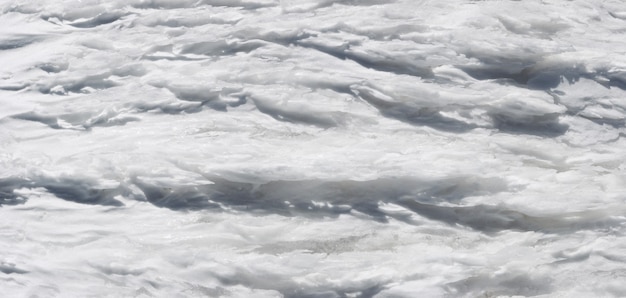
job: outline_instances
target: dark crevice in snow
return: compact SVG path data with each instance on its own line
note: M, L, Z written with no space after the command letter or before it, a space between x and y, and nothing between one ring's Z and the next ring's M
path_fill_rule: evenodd
M0 51L18 49L40 41L43 39L42 36L36 35L13 35L15 36L3 37L0 41Z
M123 206L124 204L113 197L124 193L122 188L101 188L96 186L96 183L88 179L70 178L54 178L41 176L29 180L18 178L8 178L0 179L0 205L12 205L25 203L28 199L14 191L24 188L29 189L41 188L61 199L81 204L115 206Z
M25 274L29 272L29 271L24 270L17 267L13 264L2 262L0 262L0 272L4 273L5 274Z
M178 110L174 107L167 108L163 109L163 106L160 106L161 110L167 113L179 113L183 111L188 112L197 112L201 110L201 107L205 106L218 111L227 111L228 107L234 108L244 104L247 102L245 95L242 92L242 88L223 88L217 89L202 85L179 85L162 82L152 82L151 85L158 88L165 88L175 95L179 100L194 103L195 105ZM151 106L147 102L144 106Z
M265 100L252 98L252 101L260 112L266 114L279 121L312 125L324 128L328 128L340 126L344 124L348 117L346 112L327 112L313 111L309 109L295 109L277 105Z
M42 123L42 124L54 129L87 130L89 130L95 127L106 127L126 125L127 123L141 120L137 117L120 115L120 113L110 110L98 114L86 113L69 113L58 115L47 115L35 112L28 112L11 116L11 118Z
M470 131L478 127L477 125L446 117L440 114L441 110L436 107L418 106L403 102L394 102L385 100L374 95L369 88L354 89L360 99L362 99L380 111L383 116L394 119L414 125L423 126L427 126L438 130L457 133L462 133Z
M65 95L69 92L76 93L83 93L84 88L102 89L106 89L118 86L119 84L109 79L111 75L109 72L100 74L83 76L84 77L73 79L69 78L56 81L48 85L42 86L38 88L40 93L47 94Z
M26 202L27 198L19 195L14 192L16 190L24 187L28 187L32 185L29 181L19 178L2 178L0 181L0 207L3 205L13 205L22 204Z
M177 210L198 210L207 209L228 211L233 210L249 212L256 214L277 214L285 216L301 216L314 218L327 217L335 218L342 214L361 213L376 221L387 222L389 218L411 223L406 214L390 213L380 208L381 203L399 205L420 216L454 226L461 225L486 233L494 233L505 230L533 231L548 233L568 233L574 231L613 227L623 224L623 220L609 216L605 211L595 211L534 216L503 206L480 205L470 206L458 205L465 197L494 194L507 189L505 183L495 178L461 177L444 179L436 181L429 181L412 178L384 178L368 181L335 181L317 180L295 181L274 181L262 184L257 184L231 181L217 176L208 176L213 184L189 186L158 185L145 182L137 178L133 179L132 183L141 189L147 201L157 206Z
M234 37L252 44L262 41L288 47L288 46L297 45L299 41L315 36L315 33L298 29L292 29L277 31L261 31L257 28L243 28L232 33L232 37Z
M600 76L609 80L607 85L609 86L607 87L615 87L624 90L626 90L626 71L602 71L604 72L600 72ZM599 81L600 84L604 83L603 81Z
M354 51L350 50L347 44L339 47L332 47L321 44L317 44L313 42L305 40L300 41L294 41L295 44L302 47L311 49L330 55L339 59L353 61L364 67L375 70L400 75L409 75L424 78L433 78L434 75L430 67L419 66L414 64L410 59L403 59L394 55L376 55L368 53Z
M545 137L558 137L568 132L569 126L565 124L559 123L560 114L553 113L549 113L542 115L534 115L525 117L525 119L518 119L512 118L506 115L493 112L491 115L495 126L499 131L507 133L533 135Z
M27 84L13 84L11 85L6 85L0 86L0 90L9 91L19 91L29 87L29 85Z
M533 216L502 206L496 206L484 205L451 207L426 204L413 200L405 200L399 204L421 215L431 219L445 222L452 225L463 225L487 233L493 233L505 230L534 231L548 233L568 233L579 230L592 230L598 228L614 227L623 224L623 220L607 217L605 213L599 212L560 214L541 216Z
M133 179L132 183L138 186L143 192L147 200L157 206L178 210L210 209L225 207L263 213L267 212L288 215L299 215L316 217L349 213L352 209L369 215L375 220L386 221L386 214L379 209L378 202L393 202L404 196L411 196L425 202L458 202L467 196L499 192L505 189L504 182L494 178L463 177L444 179L437 181L424 181L412 178L385 178L369 181L333 181L317 180L295 181L274 181L262 184L257 184L231 181L214 175L207 177L213 184L189 186L161 186L145 182L138 178ZM316 205L316 201L322 202Z
M69 65L66 61L65 63L43 63L37 66L39 68L44 71L48 73L58 73L62 71L67 70Z
M608 125L614 128L622 128L626 127L626 119L616 119L600 118L588 116L580 115L579 116L600 125Z
M41 17L43 20L55 23L55 22L64 21L69 25L78 28L92 28L112 23L119 20L125 16L130 14L120 11L114 11L106 12L106 11L96 15L92 17L87 17L79 18L71 17L59 14L43 14Z
M76 21L68 24L74 27L81 28L91 28L103 25L112 23L129 14L118 12L105 12L100 14L93 18L87 20L81 21Z
M355 86L352 90L354 94L377 109L383 116L418 126L425 126L442 131L457 133L466 133L476 128L485 128L490 129L494 128L503 133L522 134L550 137L555 137L565 134L570 126L559 123L561 113L543 113L533 112L535 115L516 115L517 112L489 106L464 106L453 104L438 106L436 102L429 106L416 104L409 101L392 101L382 97L393 98L370 86L366 87ZM478 125L470 122L448 117L441 114L447 110L458 111L477 109L485 109L487 115L491 118L492 125Z
M115 189L106 189L96 188L92 182L85 180L69 179L61 178L59 179L43 179L37 182L35 186L44 188L49 192L59 198L69 201L77 203L93 205L119 206L123 206L124 204L113 197L119 194L119 190Z
M390 218L411 223L406 214L391 213L379 208L381 203L400 205L420 216L452 225L461 225L487 233L510 230L533 231L555 233L607 227L621 225L621 221L602 212L585 212L540 216L533 216L501 206L478 205L472 206L454 206L466 197L493 194L507 189L504 182L494 178L461 177L430 181L411 178L384 178L368 181L338 181L316 180L294 181L275 181L259 184L232 181L216 176L208 176L213 184L189 186L161 185L145 182L135 177L131 182L141 190L147 201L156 206L176 210L235 210L261 214L277 214L285 216L324 217L336 217L343 214L361 213L376 221L385 222ZM82 179L40 177L32 180L13 178L0 180L1 205L14 205L26 201L13 191L22 188L42 188L61 199L83 204L118 206L125 205L114 196L128 194L128 189L121 185L116 188L99 188L93 181Z
M581 65L568 66L565 62L561 65L556 65L549 67L543 67L539 64L529 61L521 65L527 65L523 66L515 67L516 63L506 62L488 63L477 66L472 65L462 66L456 66L477 80L511 80L519 85L518 86L536 90L547 90L558 87L563 81L567 81L569 84L573 84L582 78L594 78L594 76Z
M98 90L107 89L119 86L121 84L115 81L115 77L140 77L146 74L146 70L142 64L131 63L129 64L99 73L86 75L77 73L72 73L65 77L57 78L46 84L41 84L37 87L38 91L44 94L62 95L66 95L69 93L89 93L94 90ZM64 65L59 65L59 70L63 70Z

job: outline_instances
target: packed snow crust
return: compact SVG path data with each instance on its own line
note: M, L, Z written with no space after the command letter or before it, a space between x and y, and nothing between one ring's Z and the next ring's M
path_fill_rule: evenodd
M626 3L620 0L437 1L421 0L15 0L0 3L0 292L5 297L483 297L514 296L563 297L626 297Z

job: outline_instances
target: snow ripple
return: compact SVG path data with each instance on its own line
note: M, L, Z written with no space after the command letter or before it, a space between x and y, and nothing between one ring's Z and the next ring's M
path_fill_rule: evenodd
M623 296L626 208L626 51L626 7L620 0L526 1L237 0L17 1L0 4L0 247L0 288L6 296L147 296L276 297Z

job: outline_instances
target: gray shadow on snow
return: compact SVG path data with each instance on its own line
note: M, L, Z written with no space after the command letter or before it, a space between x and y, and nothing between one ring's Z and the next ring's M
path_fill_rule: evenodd
M168 107L158 106L163 112L172 114L184 112L191 113L201 111L205 106L214 110L226 112L229 106L233 108L245 104L247 101L245 95L240 93L242 89L234 88L227 88L217 89L205 86L182 86L169 84L162 82L153 82L151 85L158 88L165 88L181 101L192 103L192 105L183 105L175 106L171 105ZM153 104L145 103L141 109L149 110Z
M626 91L626 71L614 71L604 70L598 72L599 77L603 78L603 80L597 80L595 81L607 87L615 87Z
M501 132L512 134L517 134L532 135L544 137L552 137L552 138L560 136L568 132L569 126L565 124L559 123L560 114L555 113L551 113L540 115L529 116L524 119L513 119L501 113L492 112L488 114L491 116L495 128L496 128Z
M463 199L470 196L491 195L508 189L504 180L497 178L487 178L464 176L435 179L420 179L408 177L382 178L366 181L342 180L338 181L317 179L292 181L280 180L261 183L240 182L215 175L204 175L211 183L196 185L173 185L144 181L137 176L115 188L102 188L89 178L74 178L70 177L52 178L41 176L29 180L18 178L5 178L0 180L0 206L22 204L26 199L14 191L23 188L41 188L61 199L82 204L122 207L124 204L115 198L119 195L138 200L144 200L158 207L179 211L208 210L219 212L245 212L258 215L270 215L295 216L311 218L336 218L341 215L351 215L384 223L391 218L411 224L419 224L414 215L454 226L462 226L489 234L505 230L533 231L548 233L569 233L580 230L604 229L621 225L624 221L615 215L624 210L592 210L535 216L503 205L462 205ZM383 207L390 204L402 207L404 211L399 211L394 207L392 212ZM129 191L130 184L138 188L142 195Z
M34 179L25 179L12 177L0 179L0 206L5 205L16 205L24 203L29 199L15 192L15 191L22 188L29 189L41 188L59 198L64 200L82 204L113 206L123 206L124 204L113 197L124 193L122 188L103 188L97 187L95 182L89 179L71 178L50 178L41 176Z
M119 207L124 205L123 203L113 197L119 194L119 189L110 189L96 188L95 183L87 179L57 178L44 178L36 182L35 186L44 188L50 193L61 199L77 203L93 205L102 205Z
M64 16L59 14L45 14L41 16L41 19L51 22L54 20L53 24L59 20L66 22L69 25L78 28L86 29L87 28L92 28L112 23L116 21L129 14L119 11L112 11L110 12L104 12L97 15L93 17L87 19L75 20L71 20L64 19Z
M301 109L291 108L274 104L268 101L252 98L252 101L260 112L266 114L279 121L312 125L322 128L328 128L340 126L345 123L348 116L348 114L344 112L328 112L314 111L307 109Z
M0 207L3 205L16 205L25 203L27 199L15 193L14 191L26 187L30 187L31 183L24 179L11 177L0 179Z
M477 58L483 63L480 65L457 65L456 67L460 69L472 77L479 80L495 80L505 84L536 90L547 90L555 88L565 81L571 84L573 84L583 78L588 78L593 79L595 74L587 70L583 64L557 63L550 64L544 63L540 63L541 57L498 57L478 56Z
M431 68L417 65L409 59L398 58L393 55L384 56L362 53L350 50L349 45L345 45L337 47L332 47L316 43L307 39L317 36L314 34L296 30L288 32L274 32L260 33L253 29L243 29L233 35L248 42L239 43L240 46L234 48L233 51L244 51L248 52L262 46L262 43L255 42L255 40L260 40L287 47L290 46L296 46L317 51L334 57L343 60L351 60L366 68L372 69L378 71L391 73L399 75L407 75L425 78L430 78L434 76ZM217 45L210 44L213 48Z
M528 297L549 294L553 291L551 286L552 278L544 276L530 274L526 272L503 272L505 273L495 275L489 274L478 274L465 279L446 284L446 288L451 295L456 296L489 297L512 296L521 296Z
M218 176L206 176L213 184L190 186L168 186L146 183L135 177L133 182L144 194L147 201L157 206L174 210L201 210L206 209L218 211L234 210L262 215L269 214L277 214L285 216L301 216L315 218L329 217L333 218L343 214L361 214L372 220L386 222L391 218L413 224L412 214L454 226L460 225L486 233L494 233L504 230L534 231L550 233L558 233L589 229L604 228L623 224L620 220L607 215L606 211L593 211L535 216L503 206L480 205L464 206L460 204L464 197L493 194L507 189L506 182L496 178L459 177L434 180L423 180L405 177L395 178L383 178L367 181L332 181L324 180L272 181L265 183L249 183L232 181ZM381 209L381 204L394 204L405 208L407 212L391 212Z
M512 115L508 115L489 106L482 106L486 110L492 121L492 125L485 125L481 126L460 120L444 116L441 112L445 110L468 111L472 108L464 106L452 104L445 106L419 106L410 102L390 101L376 95L373 91L368 88L359 88L353 90L354 96L360 98L378 110L385 117L394 119L417 126L425 126L442 131L457 133L464 133L480 127L487 128L495 128L504 133L533 135L545 137L556 137L562 135L567 132L570 126L559 123L560 114L556 113L548 113L541 115L529 115L524 117Z
M21 269L17 267L13 264L6 263L4 262L0 262L0 272L4 273L5 274L24 274L28 273L28 271Z
M16 49L21 48L40 41L44 38L39 35L14 35L7 38L0 39L0 51Z
M431 68L416 65L409 60L411 59L400 59L392 55L382 57L351 51L347 45L336 47L330 47L301 39L293 40L293 44L306 48L312 49L326 54L342 60L351 60L366 68L372 69L378 71L392 73L398 75L407 75L425 78L432 78L434 75Z
M47 115L35 112L27 112L11 116L11 118L42 123L53 129L88 130L94 127L101 127L122 126L130 122L140 121L139 118L130 116L120 117L115 113L106 114L106 113L101 114L83 113L69 113L58 115Z
M133 179L132 183L141 189L147 201L157 206L177 210L226 209L240 210L260 214L280 214L285 216L328 217L335 217L355 211L362 213L377 221L386 222L391 214L386 213L379 208L379 203L400 203L403 197L413 197L430 204L444 202L458 202L468 195L488 194L503 191L506 187L501 179L489 178L460 177L431 181L426 181L410 178L384 178L368 181L329 181L323 180L275 181L259 184L232 181L215 175L206 176L213 184L190 186L176 186L158 185L145 182L138 178ZM401 219L407 214L395 216Z
M237 268L229 273L216 272L212 274L217 279L224 285L232 286L237 285L242 285L249 288L259 289L274 290L280 292L285 298L315 298L338 297L353 297L366 298L373 297L386 288L379 281L379 284L364 281L354 285L339 285L335 284L331 285L326 284L316 285L304 285L287 276L270 272L263 272L263 275L258 272L252 272L244 268Z
M446 117L440 114L440 110L434 107L418 107L400 102L393 102L385 100L376 96L367 89L360 89L357 96L377 109L383 116L394 119L417 126L424 126L443 131L458 133L464 133L472 130L478 127L477 125Z

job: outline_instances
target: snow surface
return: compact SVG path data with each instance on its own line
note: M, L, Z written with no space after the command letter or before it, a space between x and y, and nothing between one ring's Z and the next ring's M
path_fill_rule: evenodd
M626 2L619 0L434 1L428 0L15 0L0 2L0 288L3 297L412 297L489 296L596 297L626 296Z

